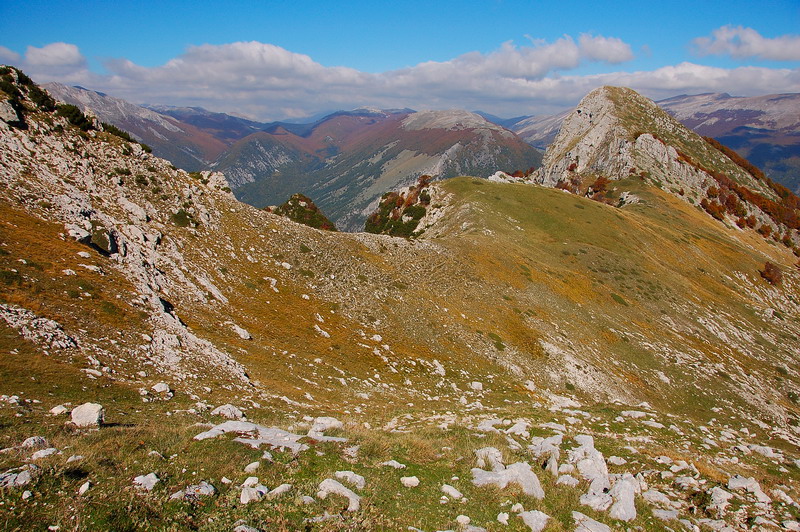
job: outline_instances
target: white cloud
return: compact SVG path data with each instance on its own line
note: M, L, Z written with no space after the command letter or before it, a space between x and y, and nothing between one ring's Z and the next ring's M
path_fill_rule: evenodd
M508 41L491 53L471 52L443 62L428 62L384 73L367 73L345 67L326 67L309 57L269 44L250 42L195 46L159 67L143 67L123 58L106 62L107 75L90 72L85 60L76 46L58 42L41 48L29 48L19 66L37 80L78 84L138 103L202 106L211 110L232 113L263 120L271 120L363 106L485 110L502 116L551 113L576 104L589 90L604 84L629 86L657 99L684 93L719 92L746 95L796 91L800 81L800 70L751 67L724 69L686 63L650 71L605 73L588 76L569 75L569 71L589 61L615 63L634 57L628 45L619 39L581 34L577 41L567 35L552 42L534 40L522 47ZM62 64L56 64L56 57L63 57Z
M701 55L729 55L737 59L752 58L781 61L800 61L800 35L786 35L774 38L765 38L756 30L741 26L733 26L727 25L713 31L711 37L700 37L693 41L697 53Z
M596 37L588 34L582 34L579 38L579 43L581 51L584 57L598 61L602 61L614 64L625 62L633 59L634 55L629 45L618 38L610 38L599 36Z
M11 64L17 64L21 58L19 54L3 46L0 46L0 63Z
M52 43L40 48L30 46L26 49L25 59L28 64L35 67L79 67L85 65L85 60L76 45L60 42Z

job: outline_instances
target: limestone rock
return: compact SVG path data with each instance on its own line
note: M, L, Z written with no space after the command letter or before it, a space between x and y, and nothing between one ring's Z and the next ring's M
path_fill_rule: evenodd
M520 513L519 517L523 520L524 524L530 528L531 532L541 532L545 527L550 517L543 512L534 510L535 511L528 511Z
M337 481L329 478L322 481L319 485L318 497L324 499L331 494L342 496L348 499L348 504L347 511L352 512L358 511L360 507L360 497L351 490L347 488Z
M363 489L365 486L365 480L363 476L357 474L352 471L336 471L334 475L336 478L344 480L353 485L358 489Z
M576 525L575 532L611 532L611 528L609 526L599 522L577 511L573 511L572 516Z
M105 413L102 405L95 403L85 403L72 410L71 415L72 423L79 427L96 427L101 425L104 421L104 417Z
M417 487L420 483L419 478L415 476L411 476L409 477L401 477L400 481L402 485L408 488Z
M151 472L150 474L138 476L134 478L134 484L138 487L147 491L151 491L160 480L156 474Z
M229 404L225 404L216 408L211 411L211 415L215 415L223 417L228 419L235 420L239 420L244 419L244 415L241 410L233 405Z

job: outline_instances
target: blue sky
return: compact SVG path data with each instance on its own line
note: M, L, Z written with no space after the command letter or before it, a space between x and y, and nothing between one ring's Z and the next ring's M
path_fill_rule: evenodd
M357 106L480 109L506 116L545 113L573 105L587 91L600 84L628 84L654 98L684 93L720 91L744 95L800 91L800 1L681 1L667 2L509 1L295 2L229 0L225 2L24 1L0 3L0 61L21 66L37 80L79 84L136 102L200 106L262 119L275 119Z

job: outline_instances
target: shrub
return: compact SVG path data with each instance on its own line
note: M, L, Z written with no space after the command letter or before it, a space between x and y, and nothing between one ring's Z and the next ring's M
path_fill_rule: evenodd
M172 222L179 227L188 227L191 223L191 216L185 209L180 209L170 217Z
M759 227L758 230L759 233L766 238L770 236L772 230L771 226L764 224Z
M782 280L782 272L779 267L769 261L765 261L764 269L759 272L761 276L771 284L776 285L780 284Z
M28 95L32 102L43 111L50 112L54 111L56 108L56 102L47 92L36 85L31 85L28 91Z
M94 128L92 123L77 106L69 104L59 104L56 109L56 114L66 118L70 124L77 127L82 131L88 131Z

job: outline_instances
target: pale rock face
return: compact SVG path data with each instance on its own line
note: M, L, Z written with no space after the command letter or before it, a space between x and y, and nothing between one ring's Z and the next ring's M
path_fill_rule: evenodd
M102 405L94 403L85 403L72 410L71 417L72 423L79 427L99 427L104 421L104 417L105 413Z
M344 480L354 486L358 489L362 489L366 486L365 478L362 476L357 474L352 471L337 471L334 475L336 478Z
M7 123L19 121L19 117L16 111L13 107L10 102L6 100L7 101L0 101L0 119Z

